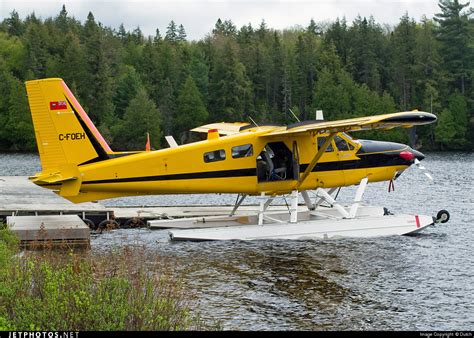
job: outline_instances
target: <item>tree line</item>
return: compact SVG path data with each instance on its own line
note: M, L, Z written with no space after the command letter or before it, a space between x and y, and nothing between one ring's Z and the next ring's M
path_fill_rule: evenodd
M195 138L188 129L210 122L254 121L258 124L270 123L287 124L295 122L293 114L302 120L315 118L315 111L322 108L326 119L330 120L416 109L435 113L438 117L437 125L421 127L414 131L367 132L361 136L413 143L426 149L454 150L459 149L472 150L474 143L474 87L474 28L473 9L458 0L439 0L439 12L431 19L424 17L418 22L405 14L395 26L378 24L372 17L358 17L350 24L342 17L327 25L311 21L308 25L279 30L269 28L263 20L257 28L249 24L237 28L232 21L218 19L212 31L198 41L188 41L184 26L171 21L163 34L157 28L155 36L144 36L139 27L128 32L122 24L118 29L104 26L90 12L84 23L69 15L64 5L56 17L40 19L33 13L22 19L15 10L0 23L0 151L35 151L36 147L24 84L25 80L53 77L63 78L113 148L119 150L143 149L149 132L153 148L162 146L162 135L172 135L182 144Z

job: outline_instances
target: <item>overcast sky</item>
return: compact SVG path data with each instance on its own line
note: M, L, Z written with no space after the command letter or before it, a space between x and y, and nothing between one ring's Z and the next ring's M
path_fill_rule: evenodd
M37 17L45 18L57 15L64 3L70 16L84 22L90 10L98 21L113 28L118 28L122 22L127 30L132 30L139 26L145 35L154 35L157 27L164 36L168 24L172 19L178 24L182 24L185 28L189 39L199 40L211 31L217 19L231 19L238 28L245 24L251 23L256 28L264 18L269 28L281 29L292 27L296 25L307 26L312 17L316 22L329 22L345 16L349 23L359 14L366 17L373 15L377 23L396 24L401 16L408 12L409 16L418 20L424 15L431 19L439 11L438 0L314 0L310 1L292 0L260 0L174 0L107 0L103 1L85 0L0 0L0 21L9 16L12 10L16 10L22 18L34 12Z

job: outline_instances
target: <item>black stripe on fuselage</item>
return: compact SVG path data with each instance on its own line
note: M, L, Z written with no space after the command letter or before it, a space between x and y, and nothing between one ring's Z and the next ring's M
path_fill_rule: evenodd
M331 162L319 162L311 172L319 172L341 170L364 169L378 167L396 166L403 165L409 165L409 163L400 157L392 152L392 153L364 154L357 154L360 159L358 160L335 161ZM300 172L304 172L308 165L309 164L300 164Z
M202 172L164 175L122 178L86 181L81 184L96 184L119 183L141 182L158 181L164 181L190 179L205 179L222 178L245 177L257 177L256 168L247 168L243 169ZM354 160L327 162L319 162L311 172L319 172L340 170L363 169L376 167L380 167L404 165L409 165L406 161L392 153L380 154L359 154L361 160ZM308 164L300 164L300 174L307 168Z
M92 184L115 183L142 182L147 181L167 181L172 180L195 179L224 178L241 177L256 176L256 168L247 168L245 169L227 170L219 171L201 172L193 173L175 174L167 175L147 176L141 177L121 178L101 180L86 181L81 184Z

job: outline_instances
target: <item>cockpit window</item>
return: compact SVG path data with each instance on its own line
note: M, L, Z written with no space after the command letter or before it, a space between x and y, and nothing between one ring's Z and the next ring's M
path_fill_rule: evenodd
M334 140L337 148L340 151L348 151L349 149L348 143L344 139L339 136L335 136Z
M348 134L344 132L341 133L347 141L348 145L350 150L354 150L355 148L353 144L351 143L359 143L359 141L353 138Z
M318 137L317 141L318 143L318 150L323 146L326 140L326 137ZM334 150L331 142L327 148L326 148L325 152L333 152Z

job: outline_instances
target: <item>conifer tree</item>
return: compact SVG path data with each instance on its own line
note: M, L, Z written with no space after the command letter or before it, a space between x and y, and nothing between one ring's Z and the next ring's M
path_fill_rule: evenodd
M165 36L165 40L170 42L172 43L176 43L178 39L178 34L176 24L172 19L171 21L167 27L166 35Z
M416 41L416 25L413 19L410 19L406 13L401 19L399 23L396 27L391 37L391 50L390 54L392 58L391 63L391 73L393 81L393 88L392 92L398 101L400 109L405 110L413 109L414 81L414 73Z
M177 41L186 41L187 34L186 34L184 26L181 23L178 28L178 32Z
M21 36L24 32L24 25L19 17L19 15L17 11L13 10L10 14L10 17L5 20L5 23L7 27L7 30L10 35L17 36Z
M193 128L201 125L205 123L208 117L208 112L203 102L199 91L192 77L188 76L181 90L177 99L177 114L175 120L175 127L187 137L188 137L188 131ZM186 137L182 137L183 142Z
M472 70L474 59L473 33L469 23L468 12L464 11L469 5L469 1L463 4L456 0L440 0L439 5L441 13L436 14L434 20L439 23L438 38L441 43L440 53L443 57L444 61L444 68L448 77L455 83L455 86L463 95L469 87L468 79L472 74Z
M247 78L243 64L238 61L234 49L229 41L224 46L219 56L215 61L214 67L211 72L210 93L210 116L212 120L227 121L240 121L244 116L244 112L248 112L250 107L249 82Z
M454 120L453 115L450 110L446 108L442 111L440 113L438 117L437 125L435 127L436 142L440 144L442 150L446 149L452 149L453 141L455 141L456 129L456 125Z
M125 112L123 121L121 125L120 131L117 136L115 142L117 144L117 148L129 150L144 150L147 137L147 133L149 133L152 147L158 149L160 144L161 132L160 126L161 118L160 114L154 103L149 98L144 88L140 88L135 96L131 101Z
M115 107L115 116L118 118L123 118L124 114L132 99L135 98L138 92L142 86L141 81L134 67L128 65L125 72L122 76L118 81L117 87L113 98L113 102Z
M56 23L58 27L63 34L67 33L68 29L69 29L68 24L68 13L64 4L63 3L62 8L59 14L56 18Z
M90 11L84 26L84 40L85 54L87 65L86 79L87 87L82 89L85 93L84 100L87 110L93 121L100 122L113 114L112 91L110 73L110 68L105 53L105 47L103 41L103 34L100 27L95 21L93 14Z

